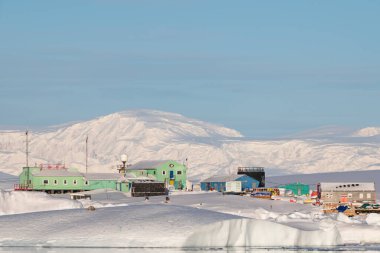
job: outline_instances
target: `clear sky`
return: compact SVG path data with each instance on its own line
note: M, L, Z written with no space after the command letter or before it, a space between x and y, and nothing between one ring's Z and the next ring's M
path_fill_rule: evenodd
M99 0L29 1L0 0L0 126L39 127L89 119L118 111L134 109L154 109L172 112L233 128L250 137L276 137L328 125L335 125L354 128L380 125L380 1L303 1L265 1L151 0Z

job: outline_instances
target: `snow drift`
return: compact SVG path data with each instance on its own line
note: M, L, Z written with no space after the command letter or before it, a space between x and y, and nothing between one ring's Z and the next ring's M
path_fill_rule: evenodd
M366 220L367 224L371 225L375 225L380 226L380 214L372 213L370 214L368 214Z
M80 202L71 200L54 198L45 193L37 192L13 191L5 191L0 189L0 215L18 214L19 213L35 212L53 210L55 210L81 208L83 207Z
M228 220L205 226L189 237L185 245L189 247L303 247L334 246L342 244L342 240L339 232L336 227L331 228L324 230L306 231L284 225L263 220L243 219L239 219L235 220Z
M237 216L194 208L165 204L140 204L135 205L96 209L95 211L89 211L85 209L77 209L15 215L0 216L0 246L16 246L77 247L146 247L150 248L165 247L193 247L197 248L204 247L256 246L283 247L326 246L339 245L341 241L340 235L334 227L324 230L307 231L267 221L241 218Z

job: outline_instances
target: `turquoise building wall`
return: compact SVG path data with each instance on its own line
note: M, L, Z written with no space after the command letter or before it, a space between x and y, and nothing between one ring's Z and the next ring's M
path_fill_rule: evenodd
M173 185L175 189L186 189L187 172L187 168L185 165L172 160L167 160L169 161L165 161L154 168L149 168L129 169L127 168L126 172L135 174L137 176L147 176L152 175L157 181L166 183L169 185Z

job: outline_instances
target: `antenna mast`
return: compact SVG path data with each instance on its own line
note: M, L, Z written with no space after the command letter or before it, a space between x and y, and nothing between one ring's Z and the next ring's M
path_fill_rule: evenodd
M29 144L28 135L28 131L27 129L25 133L26 137L26 167L29 167L28 162L28 157L29 159L28 155L29 153L28 148Z
M87 175L88 165L88 136L86 136L86 173Z

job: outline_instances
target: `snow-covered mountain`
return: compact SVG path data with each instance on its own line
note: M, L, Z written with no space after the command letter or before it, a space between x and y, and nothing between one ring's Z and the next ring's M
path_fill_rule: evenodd
M112 114L92 120L59 127L42 132L29 132L30 142L29 146L30 154L29 164L51 163L64 162L67 166L76 167L83 171L85 167L85 140L88 135L89 165L89 172L106 172L115 171L121 154L126 153L129 157L128 163L135 163L141 160L149 160L172 159L183 162L188 159L189 174L190 178L201 179L217 173L223 174L234 173L238 166L263 166L267 168L268 174L301 173L380 169L380 140L376 137L353 137L353 133L337 139L331 138L303 138L299 137L271 140L252 140L245 138L238 131L196 120L187 118L178 114L147 110L136 110ZM25 133L21 131L2 131L0 135L0 171L11 174L17 175L25 164Z
M357 131L352 135L355 137L369 137L376 136L380 135L380 127L366 127L368 128L364 128Z

